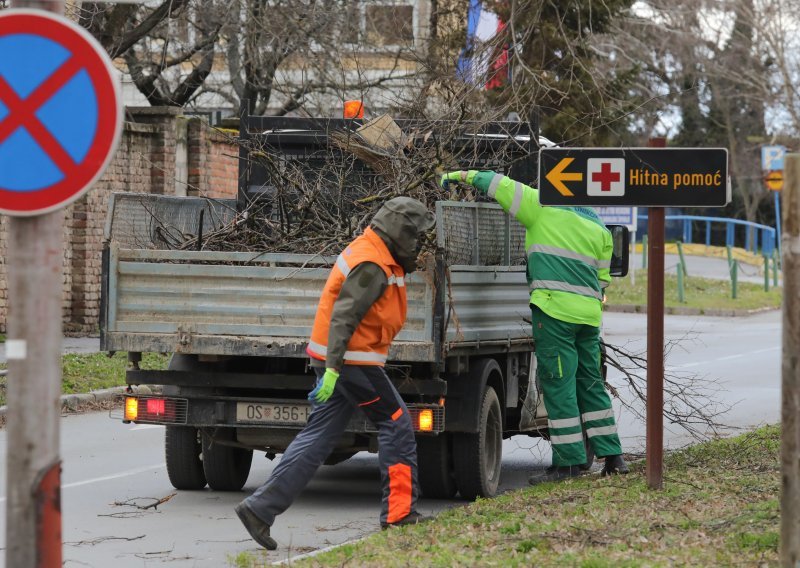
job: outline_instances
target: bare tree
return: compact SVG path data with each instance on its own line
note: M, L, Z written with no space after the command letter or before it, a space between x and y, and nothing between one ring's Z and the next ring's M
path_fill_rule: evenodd
M776 51L792 39L779 9L780 0L707 0L702 2L683 0L650 0L639 3L632 17L619 22L617 37L619 46L627 45L632 59L640 61L652 91L660 94L661 131L679 146L722 146L729 149L731 177L735 194L731 212L753 221L758 220L760 209L769 198L761 180L759 146L769 140L769 130L780 132L784 127L767 123L771 118L789 114L785 100L791 89L781 95L781 78L791 77L791 58L784 60L784 71L778 71ZM651 125L658 128L658 120Z
M225 9L223 3L183 0L166 0L156 7L132 4L82 3L77 14L77 20L97 38L112 58L122 58L136 87L152 105L183 106L189 102L212 71L215 60L215 53Z

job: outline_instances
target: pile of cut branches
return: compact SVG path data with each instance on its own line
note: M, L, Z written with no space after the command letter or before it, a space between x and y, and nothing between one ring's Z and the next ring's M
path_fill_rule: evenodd
M299 157L291 157L277 152L261 137L248 141L250 167L263 173L264 182L257 194L231 222L203 235L192 235L175 248L182 249L335 255L367 226L384 202L397 196L413 197L432 208L435 202L447 197L438 186L438 178L443 170L459 168L459 164L479 163L499 170L513 160L512 153L520 144L511 137L503 144L496 144L489 153L484 145L478 158L477 143L454 148L454 140L460 133L453 124L448 130L437 123L424 124L410 132L403 132L389 119L395 129L390 136L364 130L367 125L356 131L334 131L327 133L327 144L313 153ZM471 193L462 192L460 199L475 199Z

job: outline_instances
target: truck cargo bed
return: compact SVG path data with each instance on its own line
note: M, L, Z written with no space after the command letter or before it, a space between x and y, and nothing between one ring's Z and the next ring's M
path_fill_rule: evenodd
M106 252L101 348L108 351L161 352L207 355L304 357L320 294L336 257L309 255L173 250L131 247L132 240L111 234ZM504 351L531 350L530 329L523 319L528 313L528 297L524 266L511 264L512 255L519 254L521 236L498 206L486 204L441 202L437 204L438 252L425 269L407 277L408 307L407 322L390 350L391 361L436 362L468 348L473 355L481 347ZM130 217L131 207L116 207ZM116 196L121 201L145 198ZM141 234L134 242L144 242Z

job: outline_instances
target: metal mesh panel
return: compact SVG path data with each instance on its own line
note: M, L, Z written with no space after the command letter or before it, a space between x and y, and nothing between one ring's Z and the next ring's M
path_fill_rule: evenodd
M517 222L512 220L510 224L510 244L509 265L522 265L526 263L527 259L527 255L525 245L525 231L522 225Z
M477 228L478 246L478 264L493 266L506 264L507 240L507 216L504 211L495 209L478 210L478 224Z
M109 207L105 235L106 240L117 242L124 248L169 249L186 240L185 236L197 236L202 216L203 233L207 233L229 222L236 213L236 200L214 200L197 197L179 197L145 194L123 193L113 193Z
M470 208L440 207L438 213L438 219L440 239L440 247L444 249L445 260L448 265L466 265L473 264L475 240L474 236L476 232L475 223L475 210Z
M439 202L437 208L439 245L443 250L447 265L466 265L489 266L522 265L525 261L524 229L519 223L509 217L498 205L479 203Z

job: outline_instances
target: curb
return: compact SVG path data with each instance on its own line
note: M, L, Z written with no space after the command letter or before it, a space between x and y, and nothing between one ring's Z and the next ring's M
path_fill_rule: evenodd
M667 315L694 315L701 316L734 317L747 316L782 309L779 307L773 308L769 307L765 308L758 308L749 310L741 309L713 309L678 307L665 307L663 312ZM647 313L647 305L617 304L619 305L605 305L603 311L606 312L629 313L639 313L643 314Z
M124 393L127 387L122 386L94 391L89 393L71 394L61 395L60 400L60 409L73 411L78 410L80 406L87 404L104 402L109 401ZM0 407L0 416L5 417L7 412L7 406L4 405Z

